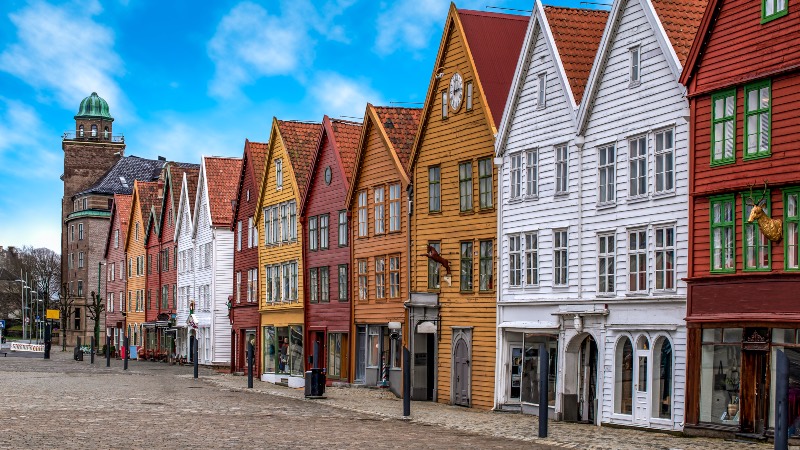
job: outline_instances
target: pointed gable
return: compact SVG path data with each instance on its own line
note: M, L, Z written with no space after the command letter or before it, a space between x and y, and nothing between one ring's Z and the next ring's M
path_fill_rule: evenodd
M703 17L704 12L708 4L708 0L650 0L682 66L685 66L691 47Z
M266 162L266 158L268 151L268 145L265 143L254 142L246 139L244 148L239 176L234 198L236 202L233 212L233 219L231 225L231 230L233 230L239 211L243 191L246 180L248 176L253 180L252 182L255 188L254 193L257 193L263 178L263 172Z
M362 129L362 125L360 123L338 119L329 119L330 123L330 128L333 133L333 142L339 156L339 160L341 163L348 185L352 180L357 150Z
M408 167L409 161L415 138L419 125L423 109L417 108L391 107L375 106L374 109L378 119L378 125L382 131L388 138L392 145L392 149L404 168Z
M212 226L229 228L233 220L232 200L235 200L238 176L241 171L242 160L240 158L204 157L204 174L208 197Z
M284 145L284 150L288 156L291 167L298 189L298 200L302 201L305 196L308 187L313 160L315 154L321 131L321 124L317 123L277 120L278 130Z
M608 11L548 6L544 6L544 12L557 50L575 100L577 105L581 102L584 91L608 17Z
M117 222L119 223L120 235L123 241L127 235L128 226L129 222L133 196L132 194L114 194L114 198L112 206L111 217L108 235L104 252L104 257L108 257L108 253L111 243L114 238L113 231Z

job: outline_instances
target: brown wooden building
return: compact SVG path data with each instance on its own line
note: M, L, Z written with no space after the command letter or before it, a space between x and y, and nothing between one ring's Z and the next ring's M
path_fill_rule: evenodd
M774 424L774 363L777 349L785 350L790 362L790 393L800 390L800 341L797 331L800 327L800 257L798 243L800 228L800 173L796 170L800 161L800 122L798 118L800 78L800 4L778 1L713 0L709 3L681 80L687 87L690 100L690 219L687 323L689 327L687 373L686 430L709 429L757 435L770 434ZM796 423L800 420L800 397L789 394L789 423L792 436L798 435ZM771 220L749 221L754 202ZM782 221L782 232L771 233L776 221Z
M408 263L408 161L421 113L420 109L388 107L377 107L368 103L355 159L355 170L346 201L350 224L352 320L351 371L353 383L370 385L387 385L397 394L401 393L402 377L402 345L407 344L406 317L403 303L408 297L407 271ZM393 340L388 327L391 322L401 323L404 328L402 335Z
M123 339L125 323L126 293L127 289L126 276L125 238L130 218L132 195L116 194L112 206L109 231L104 254L104 258L106 262L106 290L104 296L106 303L105 313L106 335L111 337L111 344L115 350L115 356L123 344Z
M412 283L409 315L415 318L411 346L414 361L436 361L436 390L432 398L441 402L487 409L493 407L496 342L496 294L497 178L493 158L497 122L501 119L528 23L528 17L457 9L451 4L431 78L420 127L413 147L410 168L414 190L411 230ZM429 339L436 335L436 354L430 354ZM414 367L415 395L422 376ZM420 317L438 309L438 317Z
M350 271L350 253L346 199L352 177L354 162L362 127L359 123L325 117L322 122L322 133L314 157L305 198L300 205L300 220L306 235L303 247L304 262L305 316L306 338L309 345L305 353L313 357L315 346L318 354L317 367L327 368L327 381L340 380L349 382L350 311L349 275ZM307 369L314 363L307 358Z

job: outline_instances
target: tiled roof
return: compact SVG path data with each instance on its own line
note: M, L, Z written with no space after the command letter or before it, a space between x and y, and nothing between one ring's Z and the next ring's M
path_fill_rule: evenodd
M361 123L336 119L330 119L331 127L332 128L336 145L348 183L352 182L352 178L355 164L356 155L360 139L362 127Z
M204 157L205 169L206 183L213 226L226 227L230 227L233 220L233 211L231 201L235 199L238 181L238 177L241 171L242 158L214 157Z
M134 182L135 180L148 181L152 181L157 180L164 165L165 161L146 159L134 156L129 156L120 158L115 165L92 186L85 190L76 194L75 197L87 194L132 194Z
M190 217L195 212L193 211L194 203L196 198L196 194L199 181L199 169L193 170L186 173L187 179L187 198Z
M277 120L278 126L286 152L290 160L296 182L299 190L298 197L301 201L305 198L306 190L308 187L310 174L313 160L319 140L321 129L321 123L315 123Z
M132 204L132 194L114 194L114 205L115 213L119 219L120 225L120 232L123 237L127 234L128 223L130 216L130 211Z
M268 151L268 144L264 143L249 141L250 153L249 157L253 173L252 173L254 181L256 184L255 188L257 191L259 187L258 185L263 178L264 168L266 163L266 159Z
M419 108L389 107L376 106L374 108L381 122L382 127L392 144L400 162L404 168L408 167L410 156L421 117L423 109Z
M544 11L576 102L580 103L599 45L609 15L608 11L598 10L545 6Z
M526 34L529 18L521 15L501 14L459 9L458 13L480 80L481 88L487 100L488 105L495 124L501 120L518 60L522 44Z
M652 0L655 9L682 66L686 63L687 58L709 0Z
M159 182L147 182L137 181L140 211L142 219L145 223L149 220L151 207L156 206L160 211L159 187Z

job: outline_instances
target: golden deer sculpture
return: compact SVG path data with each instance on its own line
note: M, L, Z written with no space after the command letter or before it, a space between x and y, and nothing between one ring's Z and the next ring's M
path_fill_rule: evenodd
M747 223L757 221L760 231L771 241L777 243L781 241L783 236L782 232L783 226L782 220L770 218L763 209L766 204L766 195L768 191L766 180L764 183L765 188L758 202L753 198L753 186L750 187L750 197L745 199L745 204L752 207Z

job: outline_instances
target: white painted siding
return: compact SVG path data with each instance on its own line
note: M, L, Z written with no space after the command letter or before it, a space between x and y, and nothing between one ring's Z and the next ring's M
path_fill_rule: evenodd
M227 304L229 296L233 294L232 290L233 282L233 268L234 234L231 230L226 228L216 227L213 231L214 239L213 250L212 319L213 336L214 341L212 358L214 364L229 364L231 360L231 325L229 317Z
M179 263L179 268L177 279L179 297L176 315L176 326L180 329L178 333L177 351L186 357L189 353L189 347L187 330L188 308L188 301L182 293L188 291L188 298L193 298L194 276L194 271L190 270L190 266L183 267L182 263ZM192 210L191 206L195 199L189 197L188 189L185 176L184 177L181 192L180 208L177 216L179 221L176 231L176 238L179 255L183 255L189 250L194 251Z

